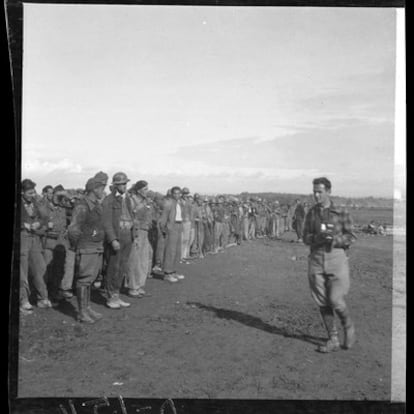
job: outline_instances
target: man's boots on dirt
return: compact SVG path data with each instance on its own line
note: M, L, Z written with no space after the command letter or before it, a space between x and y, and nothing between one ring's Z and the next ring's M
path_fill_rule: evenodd
M76 292L78 305L78 321L81 322L91 324L95 323L95 320L91 318L87 311L87 301L88 287L86 286L81 286L76 288Z
M330 307L320 307L321 316L329 337L329 339L324 345L320 345L317 350L322 353L328 353L338 351L340 348L340 344L338 334L335 323L335 317L333 309Z
M87 300L87 304L86 308L87 312L89 315L90 316L97 321L101 319L102 319L103 315L95 311L91 308L91 304L90 300L91 294L91 286L88 286L87 288L87 292L86 296Z
M348 349L352 348L356 341L355 330L354 324L349 315L349 311L346 307L342 310L336 309L336 312L339 318L344 329L344 343L343 348Z

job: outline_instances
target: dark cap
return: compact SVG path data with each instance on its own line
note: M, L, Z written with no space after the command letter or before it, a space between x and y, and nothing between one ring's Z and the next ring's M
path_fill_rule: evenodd
M141 181L136 182L133 187L133 190L138 191L147 186L148 186L148 182L144 180L139 180Z
M53 190L54 193L61 191L65 191L64 187L60 184L56 186L55 186Z
M42 189L42 193L46 193L49 189L52 189L53 191L53 186L51 185L47 185Z
M93 177L89 179L88 180L85 186L85 190L87 193L92 191L98 187L105 185L102 181L98 179L98 180L94 177Z
M100 182L101 184L106 186L108 179L109 178L107 174L101 171L99 171L99 172L95 174L94 179L97 181L95 182Z
M36 183L29 179L24 179L21 184L21 187L23 191L25 191L33 189L36 187Z

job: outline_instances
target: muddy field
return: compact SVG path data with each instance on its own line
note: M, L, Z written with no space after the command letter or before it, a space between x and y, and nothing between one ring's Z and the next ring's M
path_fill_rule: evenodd
M74 320L76 299L59 308L48 310L36 309L33 315L22 317L19 336L18 397L76 397L118 396L141 398L186 398L291 399L390 400L391 382L392 236L376 237L360 235L350 254L352 284L348 302L356 324L358 341L354 349L326 355L315 352L316 345L326 338L316 306L310 296L306 273L308 251L304 245L291 242L294 238L293 233L286 233L282 241L257 240L227 249L222 253L180 267L187 279L174 285L155 279L148 279L147 290L153 296L140 299L130 299L132 306L125 310L111 310L105 307L98 291L94 292L95 308L104 314L104 319L92 326L81 325Z

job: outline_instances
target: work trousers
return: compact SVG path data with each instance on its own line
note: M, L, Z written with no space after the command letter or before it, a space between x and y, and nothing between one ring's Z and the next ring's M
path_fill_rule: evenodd
M75 266L75 251L70 248L70 244L68 240L61 235L58 239L46 238L43 254L47 268L47 282L52 293L56 294L58 290L68 290L72 289Z
M249 217L249 228L248 239L255 239L256 237L256 219L255 217L251 217L250 219Z
M213 223L205 222L203 224L204 231L204 235L203 252L209 252L213 250L214 246L214 230Z
M132 245L128 262L128 268L127 287L131 290L137 290L144 287L147 279L151 271L152 265L152 259L153 251L148 238L148 231L139 229Z
M48 295L46 281L46 269L47 269L42 252L42 244L39 236L25 231L22 231L20 235L20 302L27 302L30 295L29 282L29 272L32 277L33 286L38 300L48 299Z
M302 239L303 238L304 222L304 218L300 217L297 217L295 221L295 228L298 239Z
M178 263L179 263L181 256L182 239L183 227L182 223L171 223L167 231L165 242L165 247L163 263L163 269L164 273L168 274L176 272Z
M75 288L85 287L89 287L97 278L102 268L103 254L103 246L98 246L95 248L78 249L76 252L76 259L75 282Z
M226 220L223 224L223 237L222 246L224 247L230 242L231 230L230 223L227 221Z
M183 221L182 224L182 228L181 249L181 259L189 258L190 250L191 228L191 221Z
M195 243L196 237L195 225L196 224L192 223L190 231L189 249L190 255L194 252L194 249L196 249Z
M220 247L224 247L224 223L220 222L215 222L214 225L214 249L216 250Z
M165 241L166 237L162 232L158 225L157 227L157 242L156 247L155 264L161 267L162 267L164 258L165 248Z
M127 266L132 244L132 229L120 229L119 241L121 250L115 251L112 246L113 245L107 244L105 253L107 261L107 265L105 277L105 283L107 294L109 298L119 293L123 280L127 273Z
M248 240L249 238L249 218L247 217L243 217L242 220L242 226L243 238L244 240Z
M330 307L335 310L340 312L346 309L345 297L349 290L350 283L348 257L343 249L333 248L330 252L320 249L314 251L309 255L308 268L308 275L311 292L313 298L319 307Z
M196 220L194 229L195 231L195 240L193 244L193 251L199 254L204 254L204 242L205 234L204 225L202 221L197 221Z

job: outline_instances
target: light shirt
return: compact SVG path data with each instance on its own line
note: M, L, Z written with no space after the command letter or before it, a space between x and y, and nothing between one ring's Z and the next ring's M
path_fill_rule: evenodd
M178 221L182 221L182 216L181 207L179 202L177 202L176 205L176 215L175 220Z
M128 221L132 222L133 220L127 206L126 201L125 192L122 198L121 211L121 215L120 220L123 221Z

